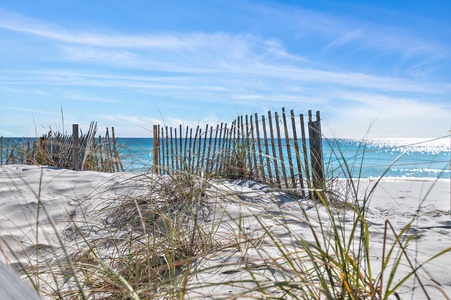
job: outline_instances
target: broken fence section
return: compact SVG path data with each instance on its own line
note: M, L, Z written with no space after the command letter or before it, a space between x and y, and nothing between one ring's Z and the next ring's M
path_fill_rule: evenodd
M117 150L114 128L111 128L111 136L107 127L104 137L97 135L97 124L92 122L86 134L79 130L78 124L74 124L72 135L52 131L38 138L6 138L0 137L0 165L5 164L14 164L45 165L60 168L79 170L88 170L108 172L115 172L124 171L122 164L121 159Z

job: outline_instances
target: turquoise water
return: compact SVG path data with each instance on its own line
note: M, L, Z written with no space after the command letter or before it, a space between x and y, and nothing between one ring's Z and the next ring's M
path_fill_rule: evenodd
M445 178L450 179L450 137L444 137L431 140L423 139L376 139L363 141L348 139L324 139L323 143L325 167L325 172L328 178L337 177L359 177L363 178L378 177L385 173L384 177L407 178ZM153 138L118 138L118 149L123 158L123 163L126 170L131 171L149 171L152 167L153 161L152 154ZM286 146L282 156L287 157ZM282 145L285 145L285 140L282 140ZM272 156L271 147L269 147ZM6 144L4 141L4 149Z
M329 141L329 146L325 148L324 152L329 154L330 163L328 168L337 174L344 167L335 168L345 161L340 157L345 157L347 162L353 165L353 177L361 177L365 178L372 177L378 177L385 173L384 177L409 178L450 178L450 153L449 138L430 140L409 138L411 139L376 139L363 142L354 140L341 140ZM341 149L344 155L337 154L337 149ZM325 161L329 161L328 160L325 153ZM362 172L360 176L358 172Z
M328 177L359 177L363 178L378 177L385 173L384 177L407 178L450 178L450 141L449 137L431 140L410 138L404 139L375 139L363 141L348 139L323 139L325 170ZM118 138L119 150L124 158L123 162L127 170L140 171L150 170L153 161L152 157L153 139L149 138ZM286 145L283 139L281 144ZM346 161L348 167L344 166Z

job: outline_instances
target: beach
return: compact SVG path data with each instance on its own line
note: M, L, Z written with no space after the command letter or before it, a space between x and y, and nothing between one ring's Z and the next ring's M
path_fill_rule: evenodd
M384 179L366 178L356 182L354 193L344 179L330 182L330 190L341 194L338 198L346 200L331 213L320 203L294 195L249 180L213 180L200 183L201 187L199 194L192 193L193 187L188 191L193 203L190 207L201 213L203 225L215 241L205 254L197 256L188 269L182 268L186 299L245 299L271 297L286 297L274 282L296 282L301 278L296 267L311 267L308 255L298 243L302 240L313 242L315 238L313 228L317 228L321 236L329 235L337 224L344 236L349 235L355 221L355 215L342 204L354 196L356 203L369 206L364 215L370 237L369 244L370 266L373 280L377 280L388 248L395 246L391 260L397 255L402 256L394 277L393 286L417 267L425 263L417 272L418 277L412 276L400 285L389 299L427 299L424 289L432 299L446 299L451 296L451 281L447 266L451 257L449 251L427 263L434 255L451 247L450 183L448 179ZM68 255L74 264L80 255L90 249L87 245L92 244L100 245L99 240L112 239L112 228L119 228L118 222L122 220L130 221L131 217L125 217L135 207L141 207L137 200L153 195L156 186L160 191L166 179L143 173L104 173L89 171L78 172L48 167L10 165L0 167L0 242L2 254L0 260L19 273L22 279L29 284L38 278L48 282L48 287L41 283L41 297L51 299L54 295L52 289L58 288L62 291L78 288L70 278L54 279L51 274L35 276L24 274L23 269L30 269L43 264L48 271L52 262L59 270ZM106 260L119 253L107 241L96 249L100 259ZM131 233L122 227L114 232L114 239L120 240ZM315 275L310 276L305 284L315 285ZM401 251L396 245L408 242L409 246ZM402 241L395 238L406 227ZM127 201L131 203L130 209L120 210ZM142 220L148 211L138 209ZM332 222L331 215L336 215L339 223ZM297 264L284 261L289 257ZM357 243L349 248L358 249ZM269 286L262 293L262 286ZM377 181L376 189L370 192ZM388 275L381 280L387 282ZM92 265L100 265L95 260Z

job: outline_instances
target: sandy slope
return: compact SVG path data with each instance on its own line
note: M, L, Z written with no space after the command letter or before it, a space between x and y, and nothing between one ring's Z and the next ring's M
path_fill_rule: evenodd
M272 267L263 262L273 259L281 259L281 250L277 243L284 244L284 251L295 253L294 260L305 259L305 254L296 253L300 237L313 242L313 236L305 217L310 217L310 224L319 231L319 223L323 224L323 228L330 226L330 219L325 209L309 200L304 200L270 189L263 185L247 181L232 181L210 182L203 203L207 225L218 226L214 235L220 244L236 243L237 247L227 247L200 259L194 264L189 282L191 298L230 297L255 287L255 279L262 283L295 280L292 273L279 267ZM0 231L2 260L19 270L19 262L27 266L30 262L62 259L61 247L55 229L62 233L60 237L71 255L79 250L76 240L67 232L71 225L69 218L84 225L79 228L87 237L92 238L108 234L108 215L105 208L117 205L116 199L126 199L150 192L145 182L153 179L129 173L111 174L92 172L79 172L29 166L0 166ZM418 233L408 252L414 264L422 263L434 254L451 246L451 216L449 212L449 181L405 181L385 180L380 183L372 196L367 217L370 227L373 268L376 273L380 270L385 221L389 220L396 232L414 219L410 233ZM424 266L420 278L433 299L445 299L441 291L451 295L451 280L447 266L451 258L451 252ZM397 290L402 299L425 299L416 280L410 280ZM375 181L366 179L361 182L359 200L371 187ZM341 216L346 231L352 224L352 214L347 213ZM336 182L335 189L345 193L342 182ZM402 275L409 271L404 263L397 274ZM261 292L250 292L247 296L261 297ZM270 232L273 239L269 238L262 225ZM389 242L393 243L394 237L389 233ZM279 292L268 290L277 297ZM308 259L301 263L308 266ZM36 249L42 250L36 255ZM105 247L106 255L109 247ZM301 213L306 210L306 216Z

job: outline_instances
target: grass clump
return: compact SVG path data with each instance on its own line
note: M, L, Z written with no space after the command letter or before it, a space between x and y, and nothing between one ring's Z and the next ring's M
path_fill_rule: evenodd
M205 178L179 171L164 175L137 174L121 178L117 183L100 188L79 202L75 212L68 211L70 221L61 232L56 224L52 225L55 232L60 232L59 246L52 249L52 257L43 255L39 261L30 256L29 269L25 264L20 267L41 294L54 299L332 299L399 299L399 292L405 284L413 281L418 289L412 295L431 299L431 290L424 278L433 278L422 271L425 264L450 252L451 248L440 250L421 262L415 249L419 241L417 222L421 215L418 209L405 224L395 225L389 220L379 223L374 222L370 205L373 195L380 185L382 176L365 187L363 179L336 179L327 183L324 190L319 191L314 200L302 198L264 184L241 179ZM352 174L346 160L341 166L343 173ZM446 298L445 290L437 284L436 289ZM102 201L92 201L102 194ZM42 213L52 217L45 209Z
M122 158L117 149L117 139L114 133L114 128L111 128L112 137L110 136L108 127L104 136L97 136L97 123L92 122L89 127L88 131L84 134L81 130L78 139L78 143L75 143L73 136L66 133L53 130L50 127L48 133L36 138L1 138L0 157L0 165L4 164L9 165L16 164L37 165L35 166L43 165L74 170L75 158L78 163L77 170L89 170L107 172L114 172L125 171L122 162ZM3 162L3 151L5 158Z

